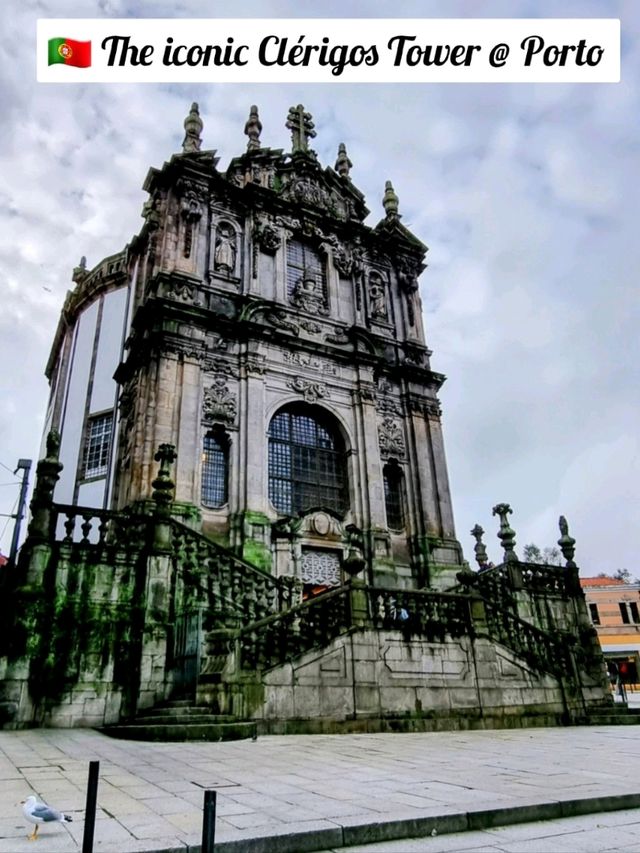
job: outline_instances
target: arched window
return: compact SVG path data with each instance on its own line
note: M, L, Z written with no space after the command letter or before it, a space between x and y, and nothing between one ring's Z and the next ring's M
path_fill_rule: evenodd
M287 243L287 294L290 301L297 307L311 313L326 313L327 297L325 266L324 261L319 252L306 243L290 239Z
M344 442L336 426L322 411L309 406L294 405L281 410L272 419L269 430L269 498L279 512L291 515L317 507L322 506L342 514L347 509L347 486Z
M228 482L229 442L228 437L223 429L215 429L206 434L203 441L201 484L201 503L207 507L216 508L223 506L228 501Z
M405 527L403 476L401 468L396 460L391 460L383 467L383 475L385 504L388 528L392 530L401 530Z

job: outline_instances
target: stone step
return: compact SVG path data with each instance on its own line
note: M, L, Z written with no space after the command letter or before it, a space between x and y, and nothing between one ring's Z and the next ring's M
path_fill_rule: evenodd
M219 715L215 714L210 711L206 713L197 713L193 712L181 713L177 711L173 713L163 713L158 709L155 713L138 716L127 724L132 725L190 725L206 723L232 723L237 721L235 717L231 715Z
M580 717L576 722L580 725L617 725L640 725L640 715L636 714L604 713L594 713L586 717Z
M138 714L148 716L175 716L179 715L188 716L210 715L213 714L217 716L210 706L193 706L195 705L174 707L174 706L159 705L146 709L141 709Z
M103 733L115 738L131 740L173 742L202 741L222 741L244 739L257 737L257 726L255 722L226 722L220 723L138 725L133 724L110 726L102 729Z

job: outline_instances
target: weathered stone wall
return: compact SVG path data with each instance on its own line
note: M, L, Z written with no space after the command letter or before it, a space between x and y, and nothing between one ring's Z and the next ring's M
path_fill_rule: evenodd
M556 678L533 670L507 649L485 638L450 640L438 644L417 638L408 639L399 631L362 630L338 637L322 650L307 653L294 662L264 672L258 686L255 682L237 683L234 689L235 713L262 721L332 719L337 721L363 717L410 716L445 716L471 714L498 716L537 714L562 715L568 703L579 709L579 703L574 695L563 696L563 690ZM589 695L590 701L601 701L602 695L596 684Z

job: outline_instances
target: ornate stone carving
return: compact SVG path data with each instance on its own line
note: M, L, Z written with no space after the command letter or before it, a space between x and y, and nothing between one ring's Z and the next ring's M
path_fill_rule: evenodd
M202 304L200 300L196 299L197 291L196 285L186 282L172 279L166 284L165 296L170 299L183 302L197 306Z
M202 143L201 134L203 127L203 123L200 117L198 104L193 102L189 114L184 121L185 136L182 147L184 153L192 153L200 150Z
M388 322L388 312L386 288L385 283L381 275L376 272L371 272L369 276L368 289L368 297L370 316L374 321Z
M324 340L329 343L344 346L351 343L346 327L340 327L333 333L325 335Z
M227 222L222 221L218 223L216 230L216 238L214 256L214 270L225 272L230 275L234 273L235 269L237 252L237 236L235 230L231 224Z
M206 388L204 392L203 407L203 417L206 422L221 422L231 424L235 422L237 407L236 397L228 389L225 378L220 377L215 379L213 384L210 388Z
M385 183L385 189L383 199L383 205L387 220L391 221L399 219L399 200L397 195L395 192L391 181L387 180Z
M340 584L340 556L338 551L317 551L306 549L302 551L301 574L302 580L306 583L324 586L335 586Z
M292 152L301 152L310 153L308 142L310 138L315 138L316 134L311 114L305 111L303 105L299 105L290 107L286 122L286 126L292 133Z
M379 446L382 456L391 456L404 457L405 453L405 442L401 424L394 420L391 416L386 416L382 420L378 427Z
M318 358L307 353L298 351L290 352L285 351L283 355L285 362L301 367L305 367L320 371L326 374L338 375L338 370L337 366L330 362Z
M356 403L375 403L377 396L374 384L368 384L362 383L358 389L353 391L352 395Z
M312 321L305 320L300 322L300 327L312 335L317 335L322 331L322 327L316 323Z
M334 217L344 221L348 219L349 211L347 204L337 193L328 191L315 177L308 174L294 175L286 179L281 193L283 198L292 200L298 203L322 209Z
M565 517L561 515L559 518L559 527L561 536L558 542L565 560L567 568L575 568L576 564L574 561L576 540L570 536L567 521Z
M252 354L246 355L245 368L247 374L256 375L264 375L266 368L266 357L262 355Z
M346 246L339 240L335 234L331 234L326 239L326 243L331 252L334 265L339 272L346 276L350 275L353 269L354 263L352 254Z
M280 309L271 309L264 312L264 318L267 323L279 329L289 332L297 337L299 333L299 327L289 319L289 315L284 311Z
M510 505L506 503L501 503L493 507L492 515L500 517L500 529L497 535L501 542L504 550L504 563L513 563L519 561L515 552L515 531L510 527L507 516L513 513Z
M193 230L195 225L201 218L203 211L202 201L206 196L206 188L202 185L189 180L181 180L179 185L182 195L180 202L180 216L185 222L183 253L186 258L190 257L191 253L193 238Z
M291 298L291 303L298 308L312 314L328 314L325 295L321 283L311 276L305 276L298 281L293 291Z
M345 143L339 143L337 158L334 167L335 170L341 177L348 178L350 170L353 165L347 154Z
M254 241L256 241L260 249L265 253L271 255L275 255L281 244L281 236L279 230L266 219L259 219L254 228Z
M325 398L330 396L329 390L325 383L307 380L300 377L296 377L286 382L287 386L293 390L303 394L305 401L311 403L315 403L319 399Z
M249 138L247 146L247 151L252 151L260 149L261 145L260 140L260 134L262 130L262 124L259 118L258 109L257 105L252 105L250 109L250 115L245 125L244 132Z

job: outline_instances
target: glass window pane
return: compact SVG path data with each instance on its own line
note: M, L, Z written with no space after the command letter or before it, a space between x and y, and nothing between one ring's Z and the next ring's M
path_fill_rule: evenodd
M203 457L201 491L201 498L204 505L211 507L219 507L225 504L228 498L227 488L228 478L228 449L227 442L221 437L209 435L204 437L203 448Z
M339 512L346 510L346 469L343 445L338 431L316 415L307 407L293 406L273 417L269 431L269 498L280 512L294 514L321 505ZM288 431L282 430L282 424L285 420L288 424Z
M89 418L87 425L83 472L84 478L90 478L104 476L107 472L108 467L113 423L113 413Z

